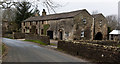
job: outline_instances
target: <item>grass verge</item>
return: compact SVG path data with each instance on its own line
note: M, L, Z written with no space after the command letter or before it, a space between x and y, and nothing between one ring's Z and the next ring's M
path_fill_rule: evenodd
M120 47L120 45L117 46Z
M2 54L4 54L5 50L5 46L6 45L2 44Z
M39 40L23 40L26 41L38 43L41 45L48 45L44 43Z
M56 44L52 43L50 43L50 45L54 46L58 46Z

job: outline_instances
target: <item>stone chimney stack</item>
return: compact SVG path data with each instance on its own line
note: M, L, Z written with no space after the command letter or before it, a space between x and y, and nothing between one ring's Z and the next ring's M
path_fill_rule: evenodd
M35 13L35 16L39 16L38 13Z
M43 9L42 14L42 16L46 16L46 13L45 9Z

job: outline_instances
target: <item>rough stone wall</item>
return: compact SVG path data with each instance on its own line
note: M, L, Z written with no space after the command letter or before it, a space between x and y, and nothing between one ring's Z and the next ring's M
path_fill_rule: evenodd
M73 27L74 23L73 18L69 18L65 19L53 20L47 21L47 22L50 26L51 27L47 30L50 31L48 30L53 31L53 38L55 39L57 39L55 38L60 39L60 33L59 35L60 31L58 30L62 30L63 34L63 40L73 40L73 30L74 32Z
M81 14L78 15L74 17L74 23L75 29L74 34L74 38L78 40L91 40L93 36L92 34L93 30L92 27L93 23L92 25L93 21L93 17L86 11L82 11ZM84 37L81 37L81 33L82 29L84 32ZM86 23L83 22L83 19L87 20L86 21Z
M99 32L101 32L103 36L103 40L106 40L107 38L107 19L101 14L97 14L99 15L95 16L95 35ZM101 21L101 25L100 27L100 23Z
M42 36L31 34L26 34L25 37L26 40L38 40L42 41L42 42L47 44L48 46L50 44L50 40L48 36Z
M8 38L13 38L13 34L4 34L1 36Z
M107 22L106 18L102 15L99 15L95 17L95 32L94 29L93 16L88 13L90 12L85 11L81 11L81 13L77 15L73 18L59 19L55 20L39 21L32 21L30 26L30 22L25 22L25 23L25 27L23 23L24 23L23 21L22 26L22 33L24 33L28 32L26 31L28 30L30 34L31 31L30 30L34 30L35 33L35 35L37 31L37 34L42 35L41 33L44 28L44 26L43 28L44 24L48 24L50 25L50 28L46 31L53 31L53 39L60 39L60 31L61 31L63 35L61 36L63 36L63 40L93 40L95 36L98 32L101 32L103 36L103 39L106 40L107 38ZM84 37L81 37L81 34L83 30L84 32ZM87 22L83 22L83 19L87 20L85 21ZM35 26L35 29L32 28L32 26ZM102 19L101 25L100 27L100 22ZM43 21L44 23L43 25L42 23ZM27 29L29 28L29 30ZM24 31L25 28L25 32Z
M14 33L13 34L13 39L24 39L25 38L25 34L24 33L16 32Z
M58 49L60 49L69 53L73 55L75 55L88 59L92 60L96 62L101 62L110 64L108 62L114 63L115 62L117 64L119 64L120 62L120 48L119 47L111 46L102 45L89 43L85 42L77 42L73 41L75 42L68 41L70 42L64 41L59 41L58 44Z
M23 33L17 32L13 32L13 34L4 34L3 37L11 38L16 39L24 39L25 38L25 34Z

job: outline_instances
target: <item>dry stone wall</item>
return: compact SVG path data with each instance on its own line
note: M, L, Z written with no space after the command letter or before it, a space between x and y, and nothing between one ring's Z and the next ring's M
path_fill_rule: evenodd
M60 49L69 53L73 55L75 55L85 58L96 61L97 62L104 62L108 63L109 62L113 63L116 62L114 63L119 64L120 62L120 48L115 46L111 46L96 44L98 43L94 44L96 43L92 44L94 43L83 42L79 41L80 42L76 41L71 42L73 41L59 41L58 44L58 49Z

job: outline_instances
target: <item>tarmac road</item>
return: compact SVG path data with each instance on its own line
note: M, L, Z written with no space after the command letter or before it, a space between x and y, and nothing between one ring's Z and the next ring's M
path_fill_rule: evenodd
M79 58L77 58L73 56L67 54L57 51L43 47L40 46L36 44L29 42L22 41L16 40L11 39L3 38L3 42L7 45L5 46L8 46L8 54L6 56L4 61L2 62L88 62Z

